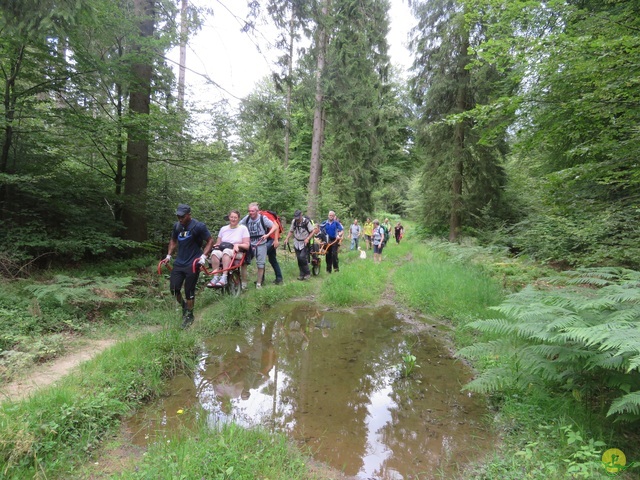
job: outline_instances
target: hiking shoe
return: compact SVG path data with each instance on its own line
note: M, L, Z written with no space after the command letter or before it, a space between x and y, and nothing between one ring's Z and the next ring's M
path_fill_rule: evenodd
M214 275L214 276L210 282L207 285L208 288L215 288L220 280L220 276L218 275Z
M189 327L194 321L194 316L193 311L187 311L183 317L183 322L181 326L182 329L185 329Z

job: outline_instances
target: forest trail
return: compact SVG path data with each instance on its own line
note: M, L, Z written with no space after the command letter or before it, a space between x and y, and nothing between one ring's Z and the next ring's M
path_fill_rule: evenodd
M66 375L83 362L89 360L98 354L117 343L118 339L103 339L99 340L91 340L83 341L82 346L75 349L69 354L57 358L41 366L35 365L32 369L30 373L5 385L0 388L0 400L6 400L17 401L24 399L34 392L38 389L51 385Z
M4 385L0 385L0 401L19 401L25 399L37 390L52 385L82 363L91 359L100 353L126 338L137 335L159 330L160 326L144 327L124 335L119 335L115 338L93 339L81 339L69 347L69 352L46 363L33 365L28 372L16 379Z
M72 353L64 355L44 364L32 366L30 373L7 384L0 387L0 400L10 400L14 401L23 400L38 389L51 385L59 380L66 375L83 362L91 359L99 353L117 343L117 339L106 339L102 340L89 340L78 349L74 349Z

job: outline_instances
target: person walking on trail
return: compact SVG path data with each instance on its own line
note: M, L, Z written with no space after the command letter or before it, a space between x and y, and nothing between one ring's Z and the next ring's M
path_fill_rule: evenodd
M384 247L384 233L378 219L374 219L373 224L374 228L373 229L372 241L373 245L373 259L375 263L380 263L382 259L382 251Z
M206 225L191 217L191 207L186 204L179 204L175 213L178 220L173 227L166 257L161 263L167 264L177 249L177 255L170 276L170 290L182 308L182 328L187 328L194 320L193 310L194 306L196 287L199 275L199 268L193 273L193 263L198 258L200 264L204 264L212 249L213 239ZM184 296L180 293L184 284ZM201 246L205 243L204 250Z
M220 265L222 262L222 274L218 274L214 273L212 280L206 286L210 288L221 287L227 286L227 270L231 265L232 259L241 259L243 251L249 250L250 246L250 237L248 229L245 225L239 225L240 213L236 210L231 210L227 216L229 224L221 228L212 250L210 261L214 272L220 269Z
M372 248L372 244L373 224L368 216L363 226L363 232L366 244L366 249L370 249Z
M334 272L339 272L339 262L338 258L339 242L343 235L343 227L341 223L336 220L336 216L334 211L330 211L328 214L328 219L320 225L326 235L328 243L332 244L328 249L326 253L326 259L327 265L326 267L327 273L331 273L333 268Z
M351 240L350 250L357 250L359 246L359 240L361 232L361 228L359 224L357 219L354 220L349 230L349 236Z
M269 238L267 245L267 258L274 271L275 277L274 283L277 285L283 285L283 276L281 268L277 259L277 250L279 246L282 232L278 225L276 230ZM275 217L266 217L267 213L273 213L268 211L263 211L259 213L264 217L262 218L267 218L276 224ZM261 282L264 286L265 281L264 274Z
M387 234L386 236L388 240L388 237L391 231L391 226L390 222L388 218L387 217L384 221L384 222L382 225L384 228ZM384 242L384 246L386 246L387 241L385 238Z
M246 226L250 235L250 243L251 247L244 263L241 268L242 288L247 289L247 274L246 269L252 258L256 260L257 271L256 288L261 289L267 255L269 237L277 230L277 223L272 221L259 213L259 205L255 202L248 205L248 215L243 218L239 223Z
M309 243L313 237L315 232L315 227L308 217L304 216L300 210L296 210L288 233L285 240L285 244L289 241L290 237L294 236L294 251L295 249L300 274L297 280L308 280L311 274L309 266L310 247Z
M397 245L398 244L399 244L401 239L403 238L404 232L404 228L402 225L400 221L398 221L394 229L394 233Z

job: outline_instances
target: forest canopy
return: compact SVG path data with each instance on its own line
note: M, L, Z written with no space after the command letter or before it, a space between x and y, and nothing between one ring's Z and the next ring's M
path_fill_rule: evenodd
M407 78L396 71L388 54L389 4L388 0L253 0L249 28L265 18L278 32L277 48L282 52L270 78L256 79L255 90L233 107L223 100L205 114L209 130L205 138L193 127L204 113L181 96L179 83L165 53L187 40L218 7L203 12L192 6L183 14L178 3L168 0L86 1L3 2L0 6L0 55L3 126L0 139L0 261L3 275L14 275L28 262L88 260L98 255L118 256L141 250L162 254L177 203L190 203L196 217L217 230L229 208L245 209L252 200L288 218L299 207L318 220L332 208L344 221L379 214L408 218L422 226L424 236L443 236L454 242L466 236L560 265L603 265L638 266L639 129L640 5L623 0L598 1L414 0L410 3L415 19L410 41L414 62Z

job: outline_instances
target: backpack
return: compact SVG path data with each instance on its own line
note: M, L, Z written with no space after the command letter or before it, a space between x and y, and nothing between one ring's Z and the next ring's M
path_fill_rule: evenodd
M275 212L268 210L260 210L259 213L261 216L261 220L264 231L266 232L270 231L265 226L263 219L263 217L266 217L278 225L278 227L272 238L280 238L284 230L281 219Z
M379 228L382 229L383 233L383 244L385 244L388 242L389 238L389 232L387 228L382 225L380 225Z

